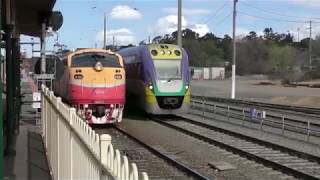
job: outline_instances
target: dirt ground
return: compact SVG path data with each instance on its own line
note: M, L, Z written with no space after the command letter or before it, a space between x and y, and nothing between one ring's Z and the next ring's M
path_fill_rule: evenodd
M236 98L239 99L252 100L272 103L285 104L293 105L298 106L320 107L320 88L312 88L300 86L296 87L285 87L281 85L279 81L272 81L273 85L257 85L261 82L271 82L267 80L258 79L260 80L237 79L236 84ZM227 80L193 80L191 83L191 90L193 95L213 96L218 97L222 97L229 98L231 93L231 80L229 79ZM319 83L319 80L311 83Z

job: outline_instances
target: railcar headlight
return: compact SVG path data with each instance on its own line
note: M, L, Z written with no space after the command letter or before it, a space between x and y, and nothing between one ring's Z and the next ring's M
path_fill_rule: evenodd
M178 50L175 50L174 52L176 56L180 56L181 54L182 53Z
M111 104L110 107L113 108L114 106L114 104Z
M151 85L149 85L149 89L152 90L153 88L153 86Z
M167 52L170 56L172 53L169 49Z
M157 50L151 50L151 54L154 56L157 56L158 53Z
M88 108L88 104L84 104L84 108Z
M165 53L164 49L163 51L162 49L161 54L164 55Z
M187 86L186 84L185 89L188 90L189 88L188 84Z

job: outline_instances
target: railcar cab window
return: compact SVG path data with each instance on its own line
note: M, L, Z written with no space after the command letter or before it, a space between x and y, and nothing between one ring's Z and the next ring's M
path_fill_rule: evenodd
M72 57L72 60L71 67L94 67L98 61L99 62L104 66L102 67L121 67L120 61L119 60L117 56L113 55L106 54L102 53L82 53L84 54L79 54Z
M170 60L158 59L160 60L156 60L152 61L154 62L157 79L162 80L177 80L182 79L181 70L181 61L179 60Z

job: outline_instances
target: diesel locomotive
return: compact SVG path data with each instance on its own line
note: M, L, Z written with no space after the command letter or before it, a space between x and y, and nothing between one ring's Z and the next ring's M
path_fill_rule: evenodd
M90 124L106 124L120 122L122 121L122 117L125 101L125 72L122 58L119 54L103 49L80 49L62 56L62 59L56 62L56 78L53 83L53 91L65 101L77 109L78 113Z

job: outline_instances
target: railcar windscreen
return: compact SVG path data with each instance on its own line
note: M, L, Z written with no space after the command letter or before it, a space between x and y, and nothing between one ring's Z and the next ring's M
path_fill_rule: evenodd
M161 59L157 60L154 60L155 69L157 77L157 79L162 80L167 80L182 79L181 74L181 61L179 60L166 60Z
M82 53L84 54L79 54L72 57L72 60L71 67L94 67L97 62L99 62L105 67L121 67L120 61L119 60L117 56L103 53Z

